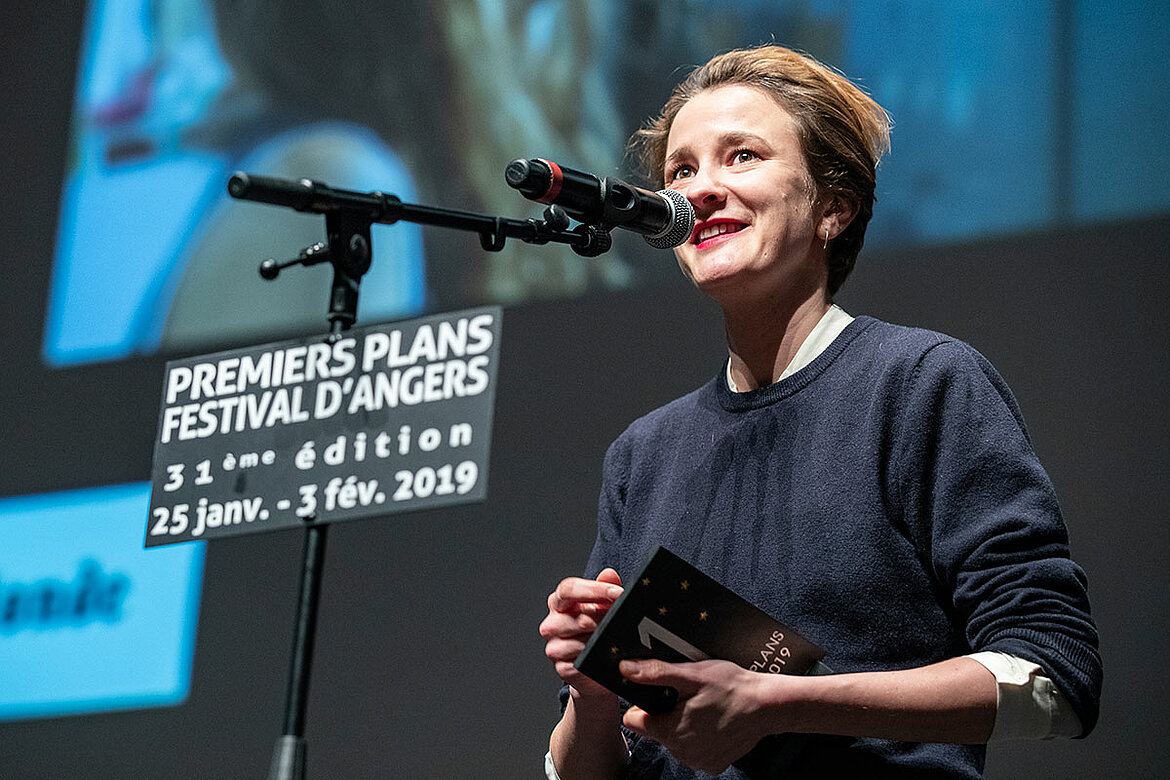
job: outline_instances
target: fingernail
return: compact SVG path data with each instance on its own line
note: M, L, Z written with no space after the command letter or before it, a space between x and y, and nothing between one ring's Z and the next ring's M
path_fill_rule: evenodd
M636 661L625 660L619 663L619 668L622 674L628 677L637 675L640 670L640 664Z
M611 586L607 592L607 596L612 599L618 598L623 592L623 588L619 586Z

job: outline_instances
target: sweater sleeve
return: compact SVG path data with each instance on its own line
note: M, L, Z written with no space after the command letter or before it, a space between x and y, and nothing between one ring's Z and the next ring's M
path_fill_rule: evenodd
M1038 664L1072 705L1087 735L1097 720L1102 672L1097 633L1090 614L1085 573L1070 557L1068 535L1053 488L1030 443L1019 409L1006 383L984 357L960 341L942 341L925 351L905 383L900 419L897 473L904 519L958 625L962 626L971 650L1003 652Z

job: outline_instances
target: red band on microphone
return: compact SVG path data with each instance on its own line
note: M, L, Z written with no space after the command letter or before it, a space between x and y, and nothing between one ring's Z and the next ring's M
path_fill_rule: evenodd
M559 165L552 161L540 158L536 158L538 161L548 165L552 175L551 182L546 192L539 198L535 198L536 202L547 204L552 204L560 193L563 183L563 174Z

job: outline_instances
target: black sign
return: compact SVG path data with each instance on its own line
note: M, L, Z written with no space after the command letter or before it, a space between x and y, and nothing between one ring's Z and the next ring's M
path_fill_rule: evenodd
M336 335L297 340L168 362L153 462L151 503L145 538L146 547L319 523L373 517L402 511L483 500L485 494L499 347L501 310L493 307L355 329Z

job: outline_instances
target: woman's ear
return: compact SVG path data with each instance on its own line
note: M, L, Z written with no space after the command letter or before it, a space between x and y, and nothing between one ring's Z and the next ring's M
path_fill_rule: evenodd
M857 212L857 203L841 195L830 195L822 207L818 235L828 241L840 235L850 224Z

